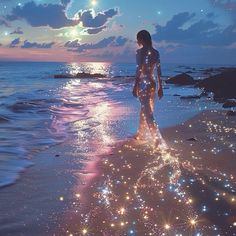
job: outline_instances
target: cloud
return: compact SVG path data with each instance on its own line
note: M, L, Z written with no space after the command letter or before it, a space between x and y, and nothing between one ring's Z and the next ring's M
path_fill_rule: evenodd
M48 26L52 28L57 29L65 27L74 26L78 24L79 22L78 20L70 19L65 15L66 7L66 5L56 4L42 4L36 5L32 0L31 2L27 2L24 6L17 6L13 8L11 14L6 16L6 20L12 21L20 19L25 19L31 26L35 27L44 26Z
M103 27L95 28L89 28L85 30L86 33L91 34L97 34L101 32L108 27L106 26L101 26Z
M227 14L229 14L234 21L235 23L236 17L236 1L234 0L209 0L209 1L212 5L217 7L227 12Z
M26 20L28 24L34 27L48 26L54 29L59 29L65 27L75 26L82 22L83 27L90 28L97 28L95 29L88 29L88 32L91 32L91 34L95 34L95 32L100 32L103 28L99 28L107 24L108 20L118 14L118 9L109 9L105 11L97 13L97 16L92 8L84 11L80 11L75 14L74 18L68 18L66 15L67 6L72 1L68 0L61 0L61 4L50 4L52 3L45 4L41 4L37 5L34 1L27 2L24 6L17 6L13 8L11 13L5 17L7 20L12 21L22 19Z
M105 38L100 41L97 43L93 44L89 44L87 43L79 45L77 49L75 50L78 52L82 52L86 50L93 49L99 49L104 48L108 46L114 41L116 37L114 36L110 36L112 37Z
M72 42L70 41L65 44L68 47L76 46L72 48L77 48L74 50L70 50L69 48L69 51L83 52L87 50L96 49L103 49L109 46L118 47L124 46L128 39L121 36L118 37L112 36L105 38L94 44L90 44L86 43L85 44L81 44L75 45L79 42L72 41Z
M0 27L2 25L9 28L10 26L8 22L4 19L1 17L0 18Z
M191 24L191 20L196 16L187 12L183 12L173 16L173 18L164 26L156 25L156 32L152 36L155 41L160 41L164 40L168 42L172 42L177 43L190 45L211 46L226 46L231 44L235 42L236 36L236 25L231 25L222 30L219 25L210 20L200 20L196 22ZM187 28L185 27L186 25L190 25Z
M55 43L56 42L44 43L30 42L27 40L26 39L21 47L22 48L34 48L47 49L52 47Z
M72 1L70 0L61 0L62 5L68 6L67 5Z
M80 45L79 40L77 39L73 41L69 41L64 44L64 47L71 48L78 48Z
M10 48L14 48L18 45L20 44L20 38L17 38L15 39L11 42L9 46Z
M212 4L218 7L222 8L226 10L235 11L236 9L236 1L234 0L209 0Z
M209 18L214 18L215 16L216 15L212 12L211 12L206 15L208 19Z
M118 9L111 9L101 12L99 12L96 16L93 9L91 9L87 10L78 12L78 17L83 26L83 27L96 28L100 27L106 24L109 18L111 18L117 15L118 15Z
M135 61L135 52L136 50L131 47L126 47L119 50L116 49L118 48L114 48L114 50L106 50L101 53L97 54L93 54L92 56L97 60L97 59L101 59L102 61L107 60L105 61L120 62L128 62Z
M23 34L23 32L21 28L22 27L17 27L14 31L9 34Z
M128 40L128 39L122 36L119 36L113 41L112 46L118 47L122 46L126 45L125 44Z

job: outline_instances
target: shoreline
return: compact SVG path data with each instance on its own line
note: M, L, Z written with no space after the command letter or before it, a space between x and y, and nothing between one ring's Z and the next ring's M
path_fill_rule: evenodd
M190 235L201 233L208 235L215 235L214 233L233 235L236 219L236 209L234 201L236 194L235 170L236 162L234 157L235 149L224 149L225 142L216 142L222 148L221 152L214 153L211 139L207 138L203 131L204 125L215 121L223 125L232 125L231 128L225 128L226 133L235 132L235 118L229 117L227 122L222 122L225 115L225 111L207 111L200 114L180 125L163 130L163 137L172 148L166 152L159 151L155 152L151 149L131 141L124 142L122 146L114 149L112 155L101 158L99 165L100 175L94 178L91 185L84 192L84 197L80 200L87 199L82 203L81 216L72 212L64 218L71 218L70 229L67 231L73 235L98 235L131 235L135 233L139 235L172 235L178 233L185 235ZM234 186L229 189L222 181ZM181 137L179 144L174 139ZM160 211L162 220L155 211ZM218 126L210 123L210 127ZM225 211L229 213L223 218ZM192 139L194 134L195 140L187 140ZM190 131L186 135L186 129ZM173 172L170 178L169 172ZM186 181L182 184L182 178ZM220 127L219 133L223 132ZM232 141L232 137L228 138Z
M0 218L0 234L7 235L30 235L42 235L42 231L46 235L82 235L81 230L82 226L92 234L91 227L88 222L93 222L94 229L101 233L98 222L100 222L105 233L115 232L112 236L119 232L127 232L126 221L120 221L122 227L114 230L112 224L117 225L117 222L108 224L107 214L103 214L107 208L97 203L98 199L112 202L112 208L121 209L120 214L116 209L113 213L126 219L121 205L125 205L127 200L137 197L129 188L130 195L126 196L127 189L122 186L114 189L115 194L121 195L116 202L110 195L109 190L105 188L105 195L101 190L108 175L115 181L123 181L119 177L122 173L128 184L131 178L135 184L147 161L153 160L148 151L144 152L143 147L129 141L124 141L123 146L114 147L111 154L105 154L94 159L81 160L76 151L69 142L55 146L38 154L33 160L35 164L22 174L21 179L15 184L1 189L0 196L1 208L4 213ZM218 134L222 135L223 127L235 124L235 117L225 117L226 111L204 111L193 118L177 126L163 129L162 134L167 143L174 149L173 156L178 151L178 159L187 163L179 163L185 176L191 175L196 177L190 166L199 168L198 174L217 176L216 170L220 169L222 173L221 178L226 174L230 182L232 177L236 167L236 162L231 151L225 147L224 143L229 144L231 137L223 142L219 139L214 141L223 150L219 152L211 147L213 143L210 132L208 138L206 134L206 127ZM98 215L101 220L94 222L90 217L86 224L78 223L82 212L86 217L86 212L90 211L97 205L99 209ZM161 171L162 175L155 176L165 190L166 185L170 180L164 167ZM157 189L153 189L153 185L148 186L144 179L146 189L155 194L155 201L160 198ZM152 206L154 198L142 191L142 184L140 190L144 197L148 199ZM190 189L196 197L196 206L203 204L194 189ZM114 168L120 165L120 169L117 173L110 169L108 162L114 165ZM144 230L146 226L143 222L138 224L135 230ZM172 193L166 193L169 203L174 204ZM222 220L226 227L232 226L233 217L229 222ZM130 211L130 218L137 218L141 215ZM136 167L135 171L130 172L129 164ZM140 158L134 159L129 163L131 157L135 157L137 154ZM212 220L211 215L203 216ZM185 141L194 137L195 141ZM232 206L232 211L235 212L235 206ZM210 179L206 177L211 187ZM214 122L220 123L216 127ZM172 163L177 163L174 158ZM162 209L163 216L166 214ZM179 205L175 207L182 209ZM162 225L160 229L165 230ZM120 203L122 197L123 204ZM204 163L201 162L204 157ZM234 191L231 195L235 195Z

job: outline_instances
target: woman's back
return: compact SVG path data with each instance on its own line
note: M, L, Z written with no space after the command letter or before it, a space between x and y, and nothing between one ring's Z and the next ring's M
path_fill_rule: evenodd
M154 75L154 71L155 65L159 67L160 65L160 57L159 52L155 49L151 47L151 48L144 47L142 48L137 50L136 53L136 61L137 65L140 69L143 76L150 76L152 77Z

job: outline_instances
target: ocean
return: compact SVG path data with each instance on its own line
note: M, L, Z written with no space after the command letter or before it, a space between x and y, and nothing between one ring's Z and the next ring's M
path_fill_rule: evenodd
M33 164L33 157L40 151L75 137L80 155L87 154L96 154L96 150L113 144L134 134L138 126L139 112L139 101L131 95L133 81L129 78L121 77L135 75L136 64L102 63L67 63L45 62L0 62L0 180L0 187L12 184L20 177L20 173ZM181 87L173 85L164 85L164 97L156 102L155 111L155 117L160 129L176 125L207 109L221 109L221 105L213 102L212 98L205 97L195 100L183 100L173 95L199 95L202 90L188 86ZM192 65L162 64L163 79L191 69L194 79L206 78L202 71L210 66L203 65ZM107 78L69 79L54 79L54 74L75 73L80 72L108 74ZM211 67L220 67L218 64Z

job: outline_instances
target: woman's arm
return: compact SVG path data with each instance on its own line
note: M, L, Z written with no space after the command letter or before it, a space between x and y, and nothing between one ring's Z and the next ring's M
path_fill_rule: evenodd
M133 96L137 97L138 95L138 85L140 80L141 72L142 70L140 65L137 65L136 72L135 81L133 89Z
M158 86L161 87L162 87L161 72L160 62L157 62L156 65L157 72L157 76Z
M139 82L140 81L140 77L142 72L142 66L141 65L137 65L136 70L135 83L135 84Z
M140 80L140 77L142 72L141 57L140 52L141 51L137 50L136 55L136 68L135 83L133 89L133 96L137 97L138 95L138 84Z
M160 60L159 58L157 64L156 62L157 74L158 88L158 96L160 100L163 96L162 79L161 81L161 71Z

